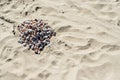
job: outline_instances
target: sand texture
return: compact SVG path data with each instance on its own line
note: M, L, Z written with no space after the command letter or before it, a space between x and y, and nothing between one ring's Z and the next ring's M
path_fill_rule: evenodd
M0 80L120 80L120 0L0 0ZM56 37L52 37L50 45L45 48L41 55L37 55L31 50L27 50L27 48L17 42L18 38L18 34L14 36L11 32L14 24L18 24L26 20L36 19L42 19L50 25L57 33Z

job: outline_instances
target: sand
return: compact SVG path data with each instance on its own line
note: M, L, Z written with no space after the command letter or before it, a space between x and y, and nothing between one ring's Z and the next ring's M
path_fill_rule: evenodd
M120 0L0 0L0 80L120 80ZM42 19L50 25L57 33L56 37L52 37L50 45L46 47L40 55L36 55L32 50L27 50L27 48L17 42L18 38L18 34L14 36L11 32L14 24L16 25L26 20L35 19Z

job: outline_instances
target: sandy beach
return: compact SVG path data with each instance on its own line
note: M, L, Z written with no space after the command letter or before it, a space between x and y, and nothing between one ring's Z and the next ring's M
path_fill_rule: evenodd
M0 80L120 80L120 0L0 0ZM45 48L40 55L34 54L33 50L29 50L25 47L17 42L18 40L18 34L14 35L12 33L13 26L21 23L26 20L36 19L42 19L52 27L56 31L57 35L51 39L50 45L45 47Z

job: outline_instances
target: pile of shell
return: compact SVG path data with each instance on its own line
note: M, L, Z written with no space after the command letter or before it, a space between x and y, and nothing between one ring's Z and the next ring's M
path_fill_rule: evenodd
M50 44L50 39L51 37L56 35L56 34L52 28L46 23L43 22L43 20L34 19L36 20L29 20L25 21L21 24L18 26L18 30L20 33L19 37L20 37L18 42L24 45L24 46L28 46L28 50L32 49L33 50L34 50L36 54L40 54L40 53L44 48L46 46L49 44Z

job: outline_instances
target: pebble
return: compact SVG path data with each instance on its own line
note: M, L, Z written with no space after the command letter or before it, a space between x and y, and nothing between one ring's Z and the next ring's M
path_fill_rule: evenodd
M46 45L50 44L50 39L52 36L56 36L56 32L54 32L54 30L47 24L49 23L44 23L42 19L38 20L39 19L35 19L33 20L27 20L22 23L20 23L22 24L18 26L18 30L20 33L20 34L19 38L18 43L23 44L24 44L25 48L28 44L28 50L32 49L33 50L35 51L35 54L40 54L40 52L44 50L45 46L48 46Z

